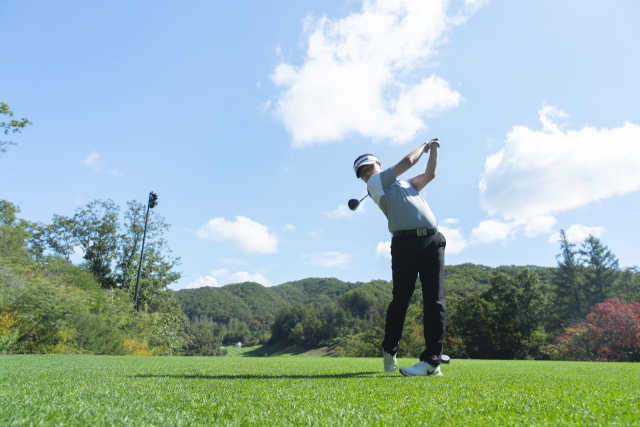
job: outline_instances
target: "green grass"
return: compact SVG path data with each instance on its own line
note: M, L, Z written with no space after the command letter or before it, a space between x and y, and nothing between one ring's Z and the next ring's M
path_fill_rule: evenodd
M253 355L264 346L258 345L259 346L246 347L238 348L234 346L230 346L224 347L227 351L227 357L240 357L248 355Z
M317 425L335 426L398 425L640 425L640 364L512 361L482 361L454 360L451 365L443 366L444 378L406 378L397 374L383 375L380 359L352 359L293 357L254 358L61 356L0 356L0 426L57 425L130 425L134 426L223 425ZM416 359L401 359L399 365L406 366L416 363Z

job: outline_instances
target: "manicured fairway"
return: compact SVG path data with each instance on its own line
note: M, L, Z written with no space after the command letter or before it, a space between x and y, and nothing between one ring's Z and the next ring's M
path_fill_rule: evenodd
M404 425L640 425L640 364L504 361L476 361L454 360L451 365L443 367L444 378L406 378L397 374L381 375L381 361L377 359L345 359L310 357L251 358L60 356L0 356L0 425L153 425L160 426L189 425L378 425L383 426ZM401 367L416 363L415 359L399 360Z

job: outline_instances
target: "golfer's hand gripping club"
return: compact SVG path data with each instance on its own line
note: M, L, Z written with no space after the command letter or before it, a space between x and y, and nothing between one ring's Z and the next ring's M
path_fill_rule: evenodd
M437 143L439 148L440 144L440 141L438 137L436 137L425 143L424 153L428 152L431 147L431 146L433 143Z

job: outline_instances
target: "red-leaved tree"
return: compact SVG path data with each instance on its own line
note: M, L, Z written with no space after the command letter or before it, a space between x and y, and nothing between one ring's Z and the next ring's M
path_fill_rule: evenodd
M631 362L640 361L640 304L625 303L617 299L609 299L604 302L595 305L595 311L587 315L586 320L566 328L564 333L556 339L550 355L553 359L560 360Z

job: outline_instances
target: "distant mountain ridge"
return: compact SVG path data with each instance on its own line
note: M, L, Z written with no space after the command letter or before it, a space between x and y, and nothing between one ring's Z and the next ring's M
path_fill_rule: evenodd
M227 324L233 317L247 324L257 320L263 325L271 325L277 313L283 308L299 304L319 303L320 305L335 301L342 297L349 298L356 296L358 292L350 292L362 287L379 295L386 295L391 298L392 282L377 280L366 282L345 282L335 278L308 278L271 287L265 287L257 283L249 282L228 285L221 287L205 287L194 289L185 289L175 292L175 296L181 303L183 312L192 320L205 317L215 322ZM484 290L488 288L492 277L500 273L505 273L513 277L524 268L533 269L539 276L541 281L549 283L553 268L534 266L503 266L495 268L467 263L445 267L445 295L453 293L463 296L471 292ZM417 289L421 285L418 278Z

